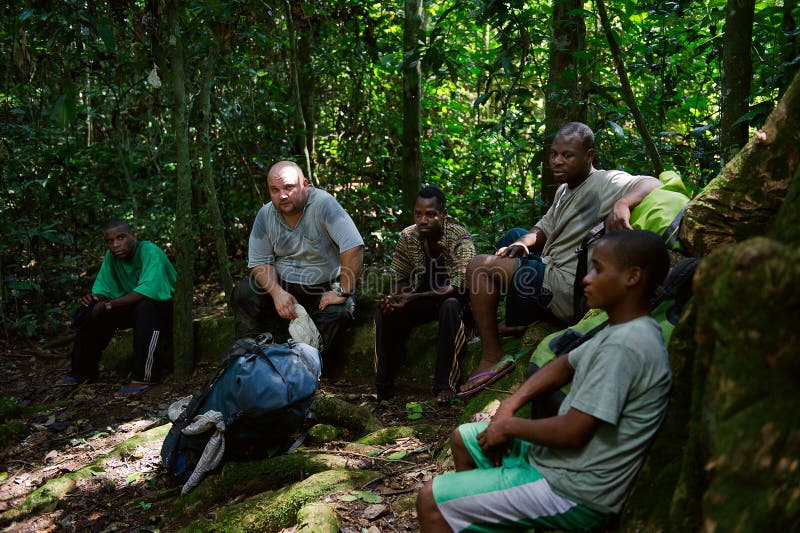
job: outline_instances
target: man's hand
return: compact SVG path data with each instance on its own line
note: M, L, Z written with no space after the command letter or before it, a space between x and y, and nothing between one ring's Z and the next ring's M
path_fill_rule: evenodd
M95 302L101 301L101 298L97 295L93 294L89 294L84 296L80 298L80 302L81 306L86 307L90 306Z
M396 293L382 296L379 304L383 313L387 314L404 307L412 300L415 293L409 292L404 292L400 293Z
M498 249L495 254L496 256L505 257L526 257L530 255L529 248L524 244L519 242L515 242L508 246Z
M611 211L605 219L605 224L606 232L610 232L628 229L633 229L630 223L631 210L637 206L651 191L661 186L661 182L655 177L645 176L636 183L632 189L614 204Z
M496 466L500 466L503 456L507 454L510 450L512 438L503 431L504 424L503 420L497 420L493 417L491 421L485 430L477 435L477 443L480 445L483 452L492 462Z
M320 300L319 307L320 311L326 309L330 305L344 304L347 301L347 297L343 296L339 296L334 290L324 292Z
M297 318L297 316L294 310L294 305L298 301L289 293L282 289L278 289L278 294L272 295L276 311L281 318L291 320Z
M606 218L605 223L605 228L607 233L615 231L633 229L630 223L630 217L631 213L630 208L627 202L622 199L614 203L611 211Z

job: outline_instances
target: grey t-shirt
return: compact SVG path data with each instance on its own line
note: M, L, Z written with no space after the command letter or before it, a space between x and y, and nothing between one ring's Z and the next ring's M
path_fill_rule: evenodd
M648 315L628 322L608 327L568 355L569 362L575 370L571 390L560 407L559 414L564 414L572 407L601 420L598 430L584 447L576 449L560 449L532 446L528 457L558 494L605 512L620 512L628 489L642 463L647 445L657 430L665 414L671 382L670 366L659 324Z
M296 227L290 227L271 202L263 206L257 214L250 234L248 267L252 268L264 264L273 265L280 279L286 282L305 285L321 284L335 280L340 275L340 253L365 244L351 218L330 194L322 190L310 187L307 205Z
M629 192L642 177L615 170L596 170L582 183L572 190L564 183L557 189L553 203L546 213L535 225L548 236L541 255L543 262L547 264L542 286L553 293L553 298L548 307L559 319L569 322L572 317L573 311L573 286L576 274L578 257L575 253L588 231L606 217L611 210L615 202Z

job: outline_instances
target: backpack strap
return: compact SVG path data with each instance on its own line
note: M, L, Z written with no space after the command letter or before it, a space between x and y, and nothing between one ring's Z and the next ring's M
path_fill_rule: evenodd
M662 235L665 244L669 249L673 248L678 238L678 232L683 216L689 204L688 201L681 209L673 220L665 230Z
M588 231L581 244L575 251L578 256L578 261L573 289L573 320L576 321L583 317L587 310L583 289L583 285L582 281L588 272L588 251L590 246L605 234L605 227L604 222L601 222Z
M583 334L571 328L567 329L563 334L551 340L548 346L555 356L567 353L575 349L592 338L603 329L609 325L609 321L605 320L584 334Z

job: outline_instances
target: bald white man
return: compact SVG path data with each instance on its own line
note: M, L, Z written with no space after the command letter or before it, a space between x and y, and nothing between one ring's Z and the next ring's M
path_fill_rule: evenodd
M271 202L263 206L256 216L249 239L248 260L251 275L236 285L232 298L238 337L251 337L269 330L277 317L287 321L296 318L294 304L300 304L305 308L322 335L323 349L327 350L344 320L351 319L355 304L356 283L362 269L364 242L351 218L329 193L311 186L298 165L290 161L281 161L272 166L268 173L267 181Z

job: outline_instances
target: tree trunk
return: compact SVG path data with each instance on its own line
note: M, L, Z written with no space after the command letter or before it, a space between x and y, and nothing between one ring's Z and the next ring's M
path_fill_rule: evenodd
M553 6L553 31L549 47L549 74L545 98L545 137L541 154L542 166L542 179L541 192L542 198L547 204L551 204L557 187L549 163L549 154L553 139L558 129L568 122L585 120L585 109L582 103L582 80L585 76L584 62L577 59L576 53L585 50L586 29L583 15L579 12L583 7L583 0L555 0Z
M169 1L166 6L169 24L172 63L171 74L174 96L172 113L177 155L176 191L177 203L176 208L174 238L176 254L177 285L174 298L173 343L175 375L179 378L186 378L194 366L194 342L192 320L192 303L194 264L194 250L192 224L192 193L189 154L188 128L186 116L186 103L184 61L179 14L179 8L175 1Z
M748 112L751 81L753 71L751 53L755 0L727 0L724 31L721 92L720 149L723 165L732 159L747 142L749 121L740 119Z
M660 155L651 137L646 123L637 103L633 93L619 47L614 36L603 0L596 0L597 10L617 69L624 98L631 111L645 147L646 152L651 160L654 175L659 175L664 169Z
M797 0L785 0L783 3L783 11L782 28L786 41L783 46L783 51L782 55L784 72L781 74L779 91L782 96L795 74L800 68L800 61L795 61L800 55L800 39L798 39L797 26L797 21L794 17L793 13L798 4Z
M421 24L422 5L419 0L406 0L404 4L404 24L403 47L404 56L403 67L403 132L402 136L403 152L401 183L404 207L403 220L404 225L411 223L414 204L421 180L421 151L420 147L421 125L421 73L418 41Z
M785 197L800 162L800 130L796 125L796 119L800 114L800 74L798 74L763 126L750 140L743 150L730 161L706 188L691 201L684 216L681 231L681 241L690 255L704 256L719 246L741 241L750 237L766 234L774 226L776 214Z
M318 81L314 66L312 54L316 41L315 29L311 20L303 15L302 2L295 0L293 5L294 11L293 20L296 33L296 41L298 85L300 92L300 100L305 126L305 149L309 155L309 172L314 174L315 181L319 184L319 176L316 176L314 163L316 118L316 102L315 95Z
M306 121L304 116L299 78L299 71L296 35L293 13L293 5L291 1L286 0L287 18L287 28L289 39L289 45L290 81L292 86L293 98L295 103L294 107L295 111L294 117L295 121L295 146L299 149L306 178L313 184L315 183L311 167L311 155L308 150L307 129Z
M217 58L217 49L214 45L204 65L201 88L199 96L201 125L200 130L201 138L200 149L202 161L202 174L206 192L208 214L210 218L208 222L214 236L219 268L220 280L230 311L233 285L225 236L225 228L219 205L214 178L210 143L211 135L211 100L210 96L213 85L213 72Z

